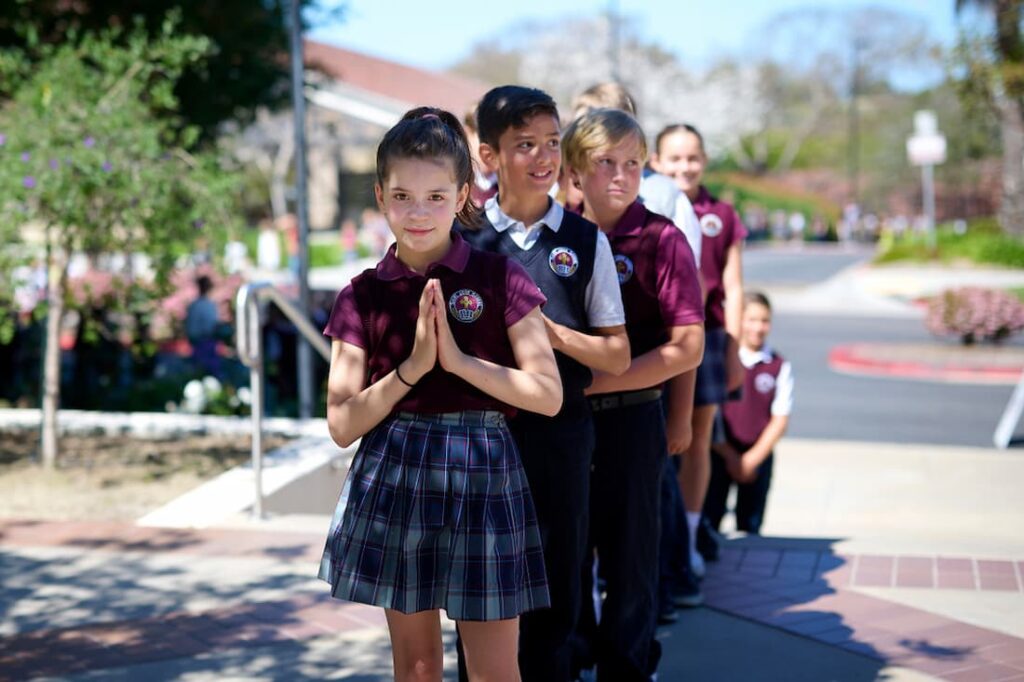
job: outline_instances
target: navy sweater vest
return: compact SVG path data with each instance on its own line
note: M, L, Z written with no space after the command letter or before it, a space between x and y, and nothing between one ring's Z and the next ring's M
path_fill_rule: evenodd
M544 228L535 244L528 250L523 250L512 241L506 232L499 232L484 218L483 223L477 230L459 226L460 234L473 248L505 255L518 261L525 269L547 298L542 312L552 320L574 330L586 333L590 331L586 308L586 289L592 277L596 250L597 228L593 223L567 211L557 232ZM592 374L589 368L557 350L555 354L561 376L566 403L574 397L581 398L584 390L592 382Z

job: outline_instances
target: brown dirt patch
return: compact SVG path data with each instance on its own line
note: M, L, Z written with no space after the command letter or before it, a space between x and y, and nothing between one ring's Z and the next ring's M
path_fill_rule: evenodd
M0 517L15 518L60 519L134 520L224 471L250 459L250 441L248 436L221 435L183 436L165 440L145 440L122 436L66 436L61 439L59 464L55 470L47 471L35 460L39 442L39 432L0 432ZM265 451L284 445L288 438L264 435Z

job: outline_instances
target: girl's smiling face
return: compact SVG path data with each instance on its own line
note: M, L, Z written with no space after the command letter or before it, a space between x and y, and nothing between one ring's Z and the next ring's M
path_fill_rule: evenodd
M681 191L692 199L697 195L707 161L700 139L688 130L678 130L665 136L651 161L651 165L654 170L673 179Z
M456 215L468 199L469 185L458 186L452 161L446 159L395 158L390 163L384 185L375 184L375 193L378 205L396 239L399 259L416 270L442 258L449 247L451 229Z

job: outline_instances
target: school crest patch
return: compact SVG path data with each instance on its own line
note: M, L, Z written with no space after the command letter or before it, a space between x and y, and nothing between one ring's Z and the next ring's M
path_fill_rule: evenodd
M615 254L614 260L620 285L627 283L633 275L634 271L634 264L630 258L621 254Z
M702 233L709 238L717 237L723 231L723 223L721 219L717 214L709 213L700 218L700 222Z
M462 289L455 292L449 299L449 310L452 316L458 321L464 323L471 323L476 321L482 314L484 307L483 298L476 292L469 289Z
M550 252L549 259L549 265L552 271L557 275L561 277L568 277L574 274L578 270L579 264L579 259L576 253L571 249L567 247L557 247Z
M766 394L770 392L775 388L776 382L775 377L767 373L761 373L755 376L754 383L755 388L759 393Z

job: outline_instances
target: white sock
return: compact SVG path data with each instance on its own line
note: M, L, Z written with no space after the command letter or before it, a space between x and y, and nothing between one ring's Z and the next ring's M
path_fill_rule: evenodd
M696 554L697 531L701 516L701 512L696 512L686 511L686 519L689 533L688 534L688 548L691 555Z

